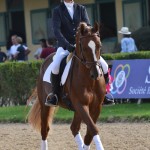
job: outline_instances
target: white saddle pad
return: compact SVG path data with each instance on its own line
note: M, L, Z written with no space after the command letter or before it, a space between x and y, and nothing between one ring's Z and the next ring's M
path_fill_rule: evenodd
M71 65L72 59L72 57L67 64L62 75L60 84L63 85L64 85L68 76L69 70ZM50 83L51 83L50 78L52 67L51 63L46 70L43 77L43 81Z

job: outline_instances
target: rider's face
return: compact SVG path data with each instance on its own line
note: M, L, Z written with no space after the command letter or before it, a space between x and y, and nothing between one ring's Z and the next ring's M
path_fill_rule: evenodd
M72 3L74 1L72 0L63 0L67 3Z

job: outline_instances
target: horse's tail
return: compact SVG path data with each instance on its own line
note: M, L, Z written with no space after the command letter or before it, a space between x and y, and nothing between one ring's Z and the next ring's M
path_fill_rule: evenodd
M34 95L34 98L36 94L36 99L29 112L27 117L28 119L28 121L31 125L36 131L41 132L41 118L42 108L43 110L46 106L43 105L45 104L41 104L39 99L37 95L37 89L31 94ZM49 120L47 120L50 126L51 122L52 123L54 111L55 109L55 107L49 107L48 111L47 109L48 113L48 117L47 119ZM42 105L44 106L41 106Z
M37 97L36 99L30 110L28 114L28 121L32 126L35 130L40 131L41 127L41 108L40 103Z

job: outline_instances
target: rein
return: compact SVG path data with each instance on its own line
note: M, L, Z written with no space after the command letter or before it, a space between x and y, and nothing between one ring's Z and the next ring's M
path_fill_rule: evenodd
M80 37L80 44L81 56L83 58L79 58L74 52L73 57L77 58L77 60L78 60L85 66L90 66L90 68L94 65L98 65L100 68L100 63L99 65L98 61L94 61L90 62L91 61L86 61L84 55L83 54L83 50L82 41L81 40L84 38L98 36L99 37L100 36L99 33L95 33L95 34L84 36Z

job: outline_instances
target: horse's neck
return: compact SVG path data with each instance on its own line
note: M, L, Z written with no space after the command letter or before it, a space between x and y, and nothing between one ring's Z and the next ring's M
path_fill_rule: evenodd
M89 68L88 70L84 64L81 64L83 63L78 60L76 59L75 58L74 63L73 71L76 76L77 73L77 76L85 82L91 80L90 75L90 70Z
M80 52L79 51L75 51L75 55L79 58L75 58L74 56L73 69L73 73L74 75L72 76L77 76L74 78L78 78L81 82L84 82L84 84L89 84L89 80L92 86L94 81L94 80L91 79L90 74L90 69L87 69L85 65L85 63L84 65L81 61L82 57ZM76 50L79 50L80 48L79 43L77 43L76 48Z

